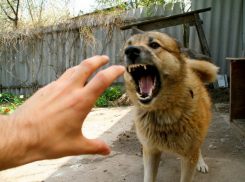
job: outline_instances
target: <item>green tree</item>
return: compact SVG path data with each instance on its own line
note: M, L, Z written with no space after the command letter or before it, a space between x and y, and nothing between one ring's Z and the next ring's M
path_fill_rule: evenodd
M135 9L136 8L137 8L141 6L142 7L146 7L154 5L165 4L166 4L166 1L164 0L134 0L136 1L132 1Z
M127 3L126 4L125 0L96 0L97 3L99 8L113 7L117 7L118 6L127 8L127 5L131 5L133 8L144 7L155 5L161 4L165 4L167 2L164 0L135 0L127 1ZM171 1L175 1L177 0L173 0Z
M183 2L185 4L190 2L193 0L133 0L129 1L121 0L96 0L97 5L98 3L98 8L101 9L111 7L124 7L125 9L129 7L130 5L133 8L144 7L148 7L148 6L164 4L168 3Z

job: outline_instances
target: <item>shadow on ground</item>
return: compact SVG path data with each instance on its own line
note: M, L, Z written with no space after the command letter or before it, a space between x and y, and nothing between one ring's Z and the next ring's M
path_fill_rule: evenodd
M128 130L120 133L112 144L112 154L107 157L90 156L79 160L75 157L69 161L53 174L44 181L46 182L63 181L68 181L109 182L122 181L139 182L143 181L143 169L141 147L137 139L134 126L133 126ZM245 169L245 148L239 139L228 120L228 113L224 111L224 106L218 108L218 110L214 104L213 113L213 120L208 134L202 148L204 159L209 166L209 173L205 174L197 172L195 176L194 182L241 182L245 181L245 177L244 173ZM163 153L159 168L157 181L175 182L180 180L180 161L177 155ZM109 130L112 132L120 126L120 123L129 122L132 118L132 112L130 112ZM104 133L100 138L106 138ZM63 174L59 176L56 174Z

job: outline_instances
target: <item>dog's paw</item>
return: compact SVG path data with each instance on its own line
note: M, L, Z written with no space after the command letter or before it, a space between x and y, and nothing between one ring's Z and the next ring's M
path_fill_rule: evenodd
M207 173L208 171L208 167L204 161L200 162L198 162L197 167L196 166L197 171L204 173Z

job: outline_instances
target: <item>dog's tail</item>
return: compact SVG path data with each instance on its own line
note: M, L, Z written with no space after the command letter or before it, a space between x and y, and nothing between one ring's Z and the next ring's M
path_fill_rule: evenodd
M215 80L219 69L220 68L209 62L202 60L191 59L185 58L187 64L190 69L192 70L199 76L203 83L211 83L215 81Z

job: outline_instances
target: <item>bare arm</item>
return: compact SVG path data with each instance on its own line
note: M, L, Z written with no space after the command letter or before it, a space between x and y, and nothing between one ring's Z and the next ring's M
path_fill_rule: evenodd
M51 83L38 91L12 114L7 116L0 116L0 170L9 168L21 165L38 160L47 159L52 159L71 155L94 154L108 155L111 152L109 146L103 141L96 139L88 139L83 136L81 129L84 120L98 98L109 85L117 78L123 74L124 68L120 66L112 66L100 72L84 87L84 84L94 71L109 61L109 58L105 56L95 56L84 61L79 65L68 70L56 81Z

